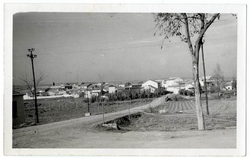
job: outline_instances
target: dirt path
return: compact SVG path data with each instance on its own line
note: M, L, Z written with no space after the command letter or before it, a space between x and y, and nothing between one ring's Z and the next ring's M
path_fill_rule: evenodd
M16 148L236 148L236 129L215 130L205 131L189 131L167 132L154 131L150 132L128 132L124 133L112 132L98 132L91 130L91 126L102 122L102 115L94 115L96 116L86 117L43 125L13 130L13 147ZM129 113L135 113L151 106L156 106L164 101L164 97L161 97L149 104L139 107L131 109ZM128 115L129 110L122 111L108 114L105 114L105 122L123 116Z

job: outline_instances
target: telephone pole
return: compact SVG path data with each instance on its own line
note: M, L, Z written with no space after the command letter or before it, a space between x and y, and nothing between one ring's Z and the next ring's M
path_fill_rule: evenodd
M101 99L102 109L103 123L103 125L105 121L104 120L104 107L102 99L102 94L104 82L102 82L101 85Z
M32 68L33 77L34 87L35 103L35 111L36 119L36 123L39 123L38 112L37 99L36 88L36 84L35 75L34 68L33 59L37 57L37 55L33 54L33 52L35 49L34 48L31 48L27 50L31 53L29 54L27 54L27 58L28 56L31 60Z
M205 94L206 100L206 111L208 116L209 114L208 100L208 96L207 92L208 94L207 89L206 77L205 64L204 55L203 44L205 43L205 39L203 36L201 48L202 54L203 67L204 79Z

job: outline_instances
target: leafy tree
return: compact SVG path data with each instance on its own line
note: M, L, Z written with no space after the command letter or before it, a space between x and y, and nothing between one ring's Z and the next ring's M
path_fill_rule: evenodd
M157 30L156 34L164 36L164 39L168 39L173 36L179 37L183 42L187 43L188 47L192 60L192 69L195 91L195 99L198 123L198 130L205 130L204 118L202 110L201 101L201 97L199 77L199 52L202 44L202 40L204 35L207 30L215 20L217 18L221 18L219 13L214 14L196 13L159 13L155 15L155 19ZM196 38L192 40L191 38ZM162 45L163 47L163 42Z
M223 70L222 72L220 65L218 64L217 63L215 70L214 68L213 77L214 78L216 85L216 90L218 93L218 97L220 96L221 88L223 88L223 85L225 81L224 80Z

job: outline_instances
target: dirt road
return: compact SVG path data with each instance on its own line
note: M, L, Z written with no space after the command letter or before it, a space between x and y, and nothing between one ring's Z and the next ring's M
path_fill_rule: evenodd
M207 131L189 131L167 132L156 131L148 132L128 132L124 133L112 132L97 132L90 129L94 125L102 122L102 115L96 115L94 116L86 117L43 125L13 130L13 147L16 148L236 148L236 129L213 130ZM136 113L150 106L155 106L165 100L163 96L149 104L139 107L131 109L129 113ZM128 115L129 110L122 111L113 113L105 114L105 121L111 120L123 116Z

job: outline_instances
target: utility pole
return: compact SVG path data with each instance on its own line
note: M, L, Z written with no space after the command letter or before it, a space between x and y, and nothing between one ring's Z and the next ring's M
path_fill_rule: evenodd
M104 118L104 107L102 99L102 95L103 87L104 83L102 81L101 86L101 99L102 109L103 123L103 125L105 121Z
M132 95L130 87L129 88L129 96L130 100L129 107L129 121L131 119L130 116L130 104L132 104Z
M207 115L209 115L208 99L207 91L206 76L205 65L204 54L203 45L205 42L205 40L203 36L201 47L202 55L203 66L204 78L205 95L206 97L206 107Z
M87 90L86 88L87 96L87 113L86 111L85 116L90 116L91 115L90 110L90 101L89 103L90 99L89 100L90 96L90 91L88 90L90 85L92 85L90 84L88 85L87 86Z
M89 106L90 102L89 104L89 93L88 88L90 85L90 83L87 87L87 95L88 101L88 105L87 109L88 113L90 113Z
M33 52L35 49L34 48L31 48L27 50L31 53L29 54L27 54L27 58L28 56L31 60L32 66L33 80L34 84L34 88L35 102L35 111L36 119L36 123L39 123L38 112L37 99L36 88L36 84L35 75L34 68L33 59L37 57L37 55L33 54Z

